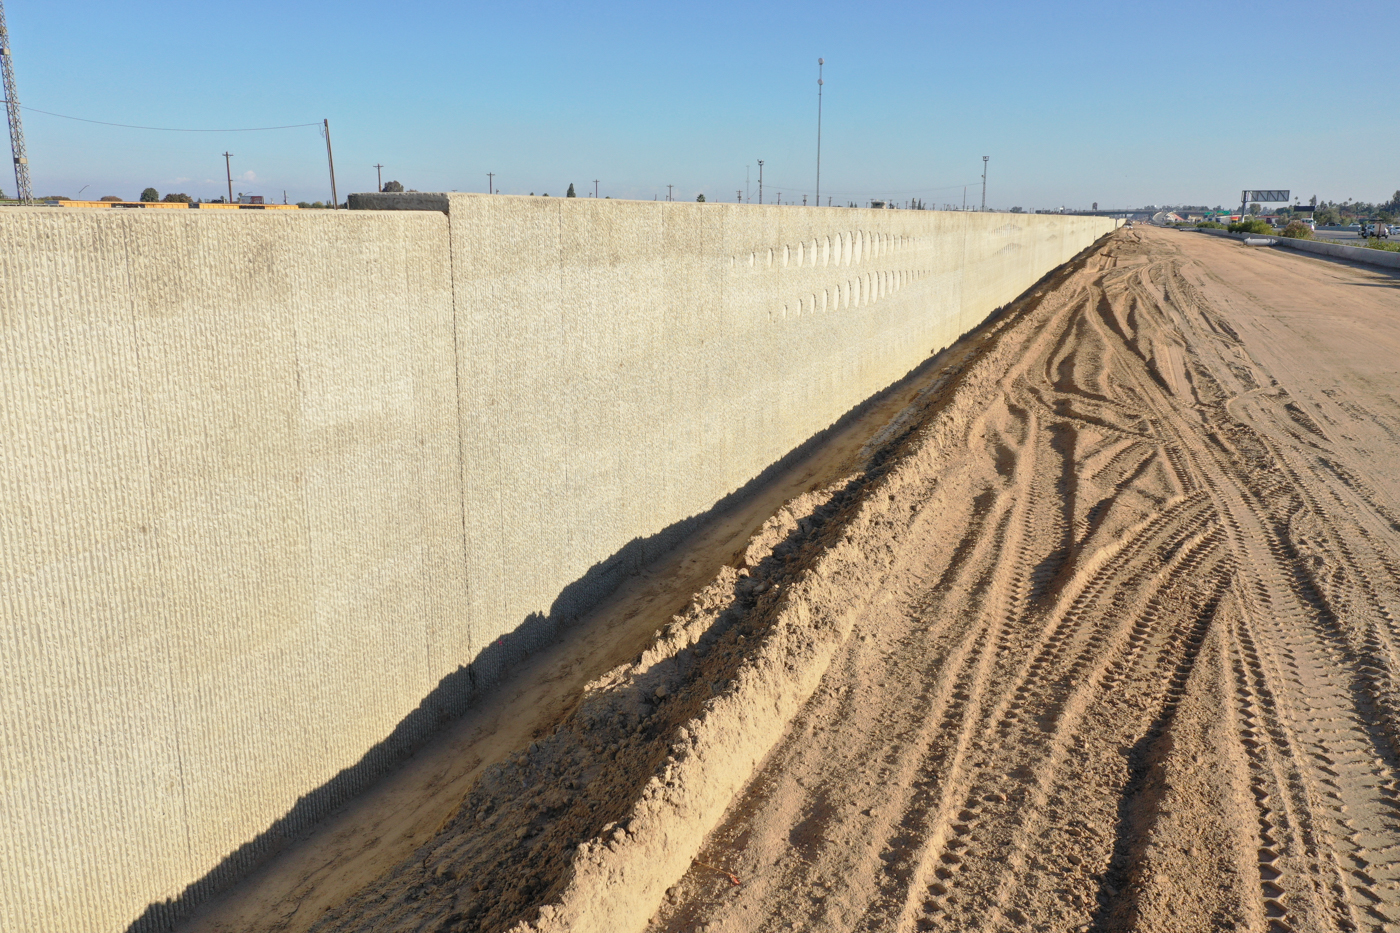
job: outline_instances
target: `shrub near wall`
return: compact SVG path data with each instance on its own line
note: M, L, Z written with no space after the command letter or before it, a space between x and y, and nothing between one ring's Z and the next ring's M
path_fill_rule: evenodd
M1264 221L1257 219L1247 219L1229 225L1228 232L1268 235L1276 234L1274 228Z

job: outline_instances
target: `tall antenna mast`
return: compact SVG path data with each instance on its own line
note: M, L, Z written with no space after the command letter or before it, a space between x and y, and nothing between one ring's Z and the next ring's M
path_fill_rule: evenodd
M821 116L823 83L822 72L824 64L824 58L819 58L818 103L817 141L816 162L816 206L820 207L820 160L821 138Z
M11 53L3 7L3 0L0 0L0 69L3 73L3 85L13 157L18 199L24 203L32 202L33 198L29 174L25 143L22 127Z

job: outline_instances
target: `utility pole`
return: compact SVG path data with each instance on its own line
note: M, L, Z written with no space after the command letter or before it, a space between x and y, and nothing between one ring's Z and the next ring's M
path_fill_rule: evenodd
M375 163L375 167L377 171L377 192L383 192L382 173L382 164Z
M743 203L743 190L736 190L736 203Z
M494 193L494 172L488 172L488 194Z
M668 184L668 202L673 201L672 193L673 185Z
M817 206L820 206L820 161L822 94L823 86L822 70L824 65L824 58L818 58L819 69L818 88L819 89L818 100L817 152L816 165L816 189L815 196Z
M759 203L763 204L763 170L764 160L756 160L759 168L759 177L758 181L759 187Z
M328 119L324 119L323 123L327 145L328 159L328 163L332 193L332 208L338 210L339 206L334 173L333 158Z
M223 154L226 160L226 176L228 184L228 203L232 203L233 199L231 180L231 171L229 159L232 157L227 151Z
M964 196L962 210L966 211L967 187L965 184L964 189Z
M982 179L983 185L981 211L986 212L986 194L987 168L989 156L983 155L984 167L984 171L982 175Z
M0 0L0 69L3 73L3 88L6 104L18 200L22 203L30 203L33 199L26 149L21 120L10 46L3 8L3 0Z
M598 187L599 183L599 180L595 179L595 200L599 195L599 191Z

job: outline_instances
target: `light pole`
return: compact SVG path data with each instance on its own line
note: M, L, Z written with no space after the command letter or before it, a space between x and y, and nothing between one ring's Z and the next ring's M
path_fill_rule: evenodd
M986 193L987 167L989 156L983 156L984 164L984 171L982 177L983 185L981 210L985 213L986 207Z
M494 172L488 172L488 194L494 194Z
M226 160L226 177L228 185L228 200L230 204L233 199L232 195L230 162L231 154L226 151L223 155Z
M668 202L672 201L673 199L672 195L673 185L668 184Z
M598 196L598 190L599 180L595 180L595 200Z
M378 184L377 191L383 193L382 174L382 164L376 164L375 167L377 171L377 178Z
M334 171L332 148L328 120L328 118L323 120L324 133L327 144L328 164L332 193L332 208L338 211L339 207Z
M763 170L764 160L756 160L759 167L759 177L758 181L759 191L759 203L763 204Z
M820 162L821 128L822 94L824 82L822 76L822 71L824 64L824 58L818 58L819 69L818 88L819 89L818 100L817 154L816 163L816 186L815 199L816 205L820 207Z

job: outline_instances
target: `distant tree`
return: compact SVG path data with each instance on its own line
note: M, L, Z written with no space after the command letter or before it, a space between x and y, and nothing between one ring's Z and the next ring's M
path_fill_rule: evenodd
M702 193L697 196L696 201L702 203L706 201L705 195Z
M167 193L162 199L163 202L172 203L193 203L193 199L188 194L182 193Z
M566 197L571 198L576 197L575 189L573 183L570 183L567 192Z
M1316 195L1312 195L1310 201L1310 206L1315 207L1317 206L1318 200ZM1397 192L1397 195L1400 195L1400 192Z
M550 197L550 195L546 192L541 195L544 197Z
M327 206L323 202L319 201L315 201L310 204L310 208L315 209L323 209Z
M43 196L35 199L41 201L51 201L55 200L60 201L72 200L66 196Z
M1023 208L1019 206L1013 206L1010 210L1010 212L1015 213L1023 213Z
M1330 207L1325 207L1315 212L1315 222L1320 225L1340 223L1341 219L1340 213L1334 208Z
M300 201L295 205L300 209L310 209L312 206L311 202Z
M392 180L384 184L382 191L386 193L400 193L404 191L404 186L398 181Z
M1261 213L1262 207L1260 203L1250 203L1247 211L1251 214L1257 215Z
M111 195L100 197L100 201L109 202L120 202L125 200L119 196Z
M155 202L160 200L160 196L157 190L153 187L148 187L141 192L140 199L143 202Z

